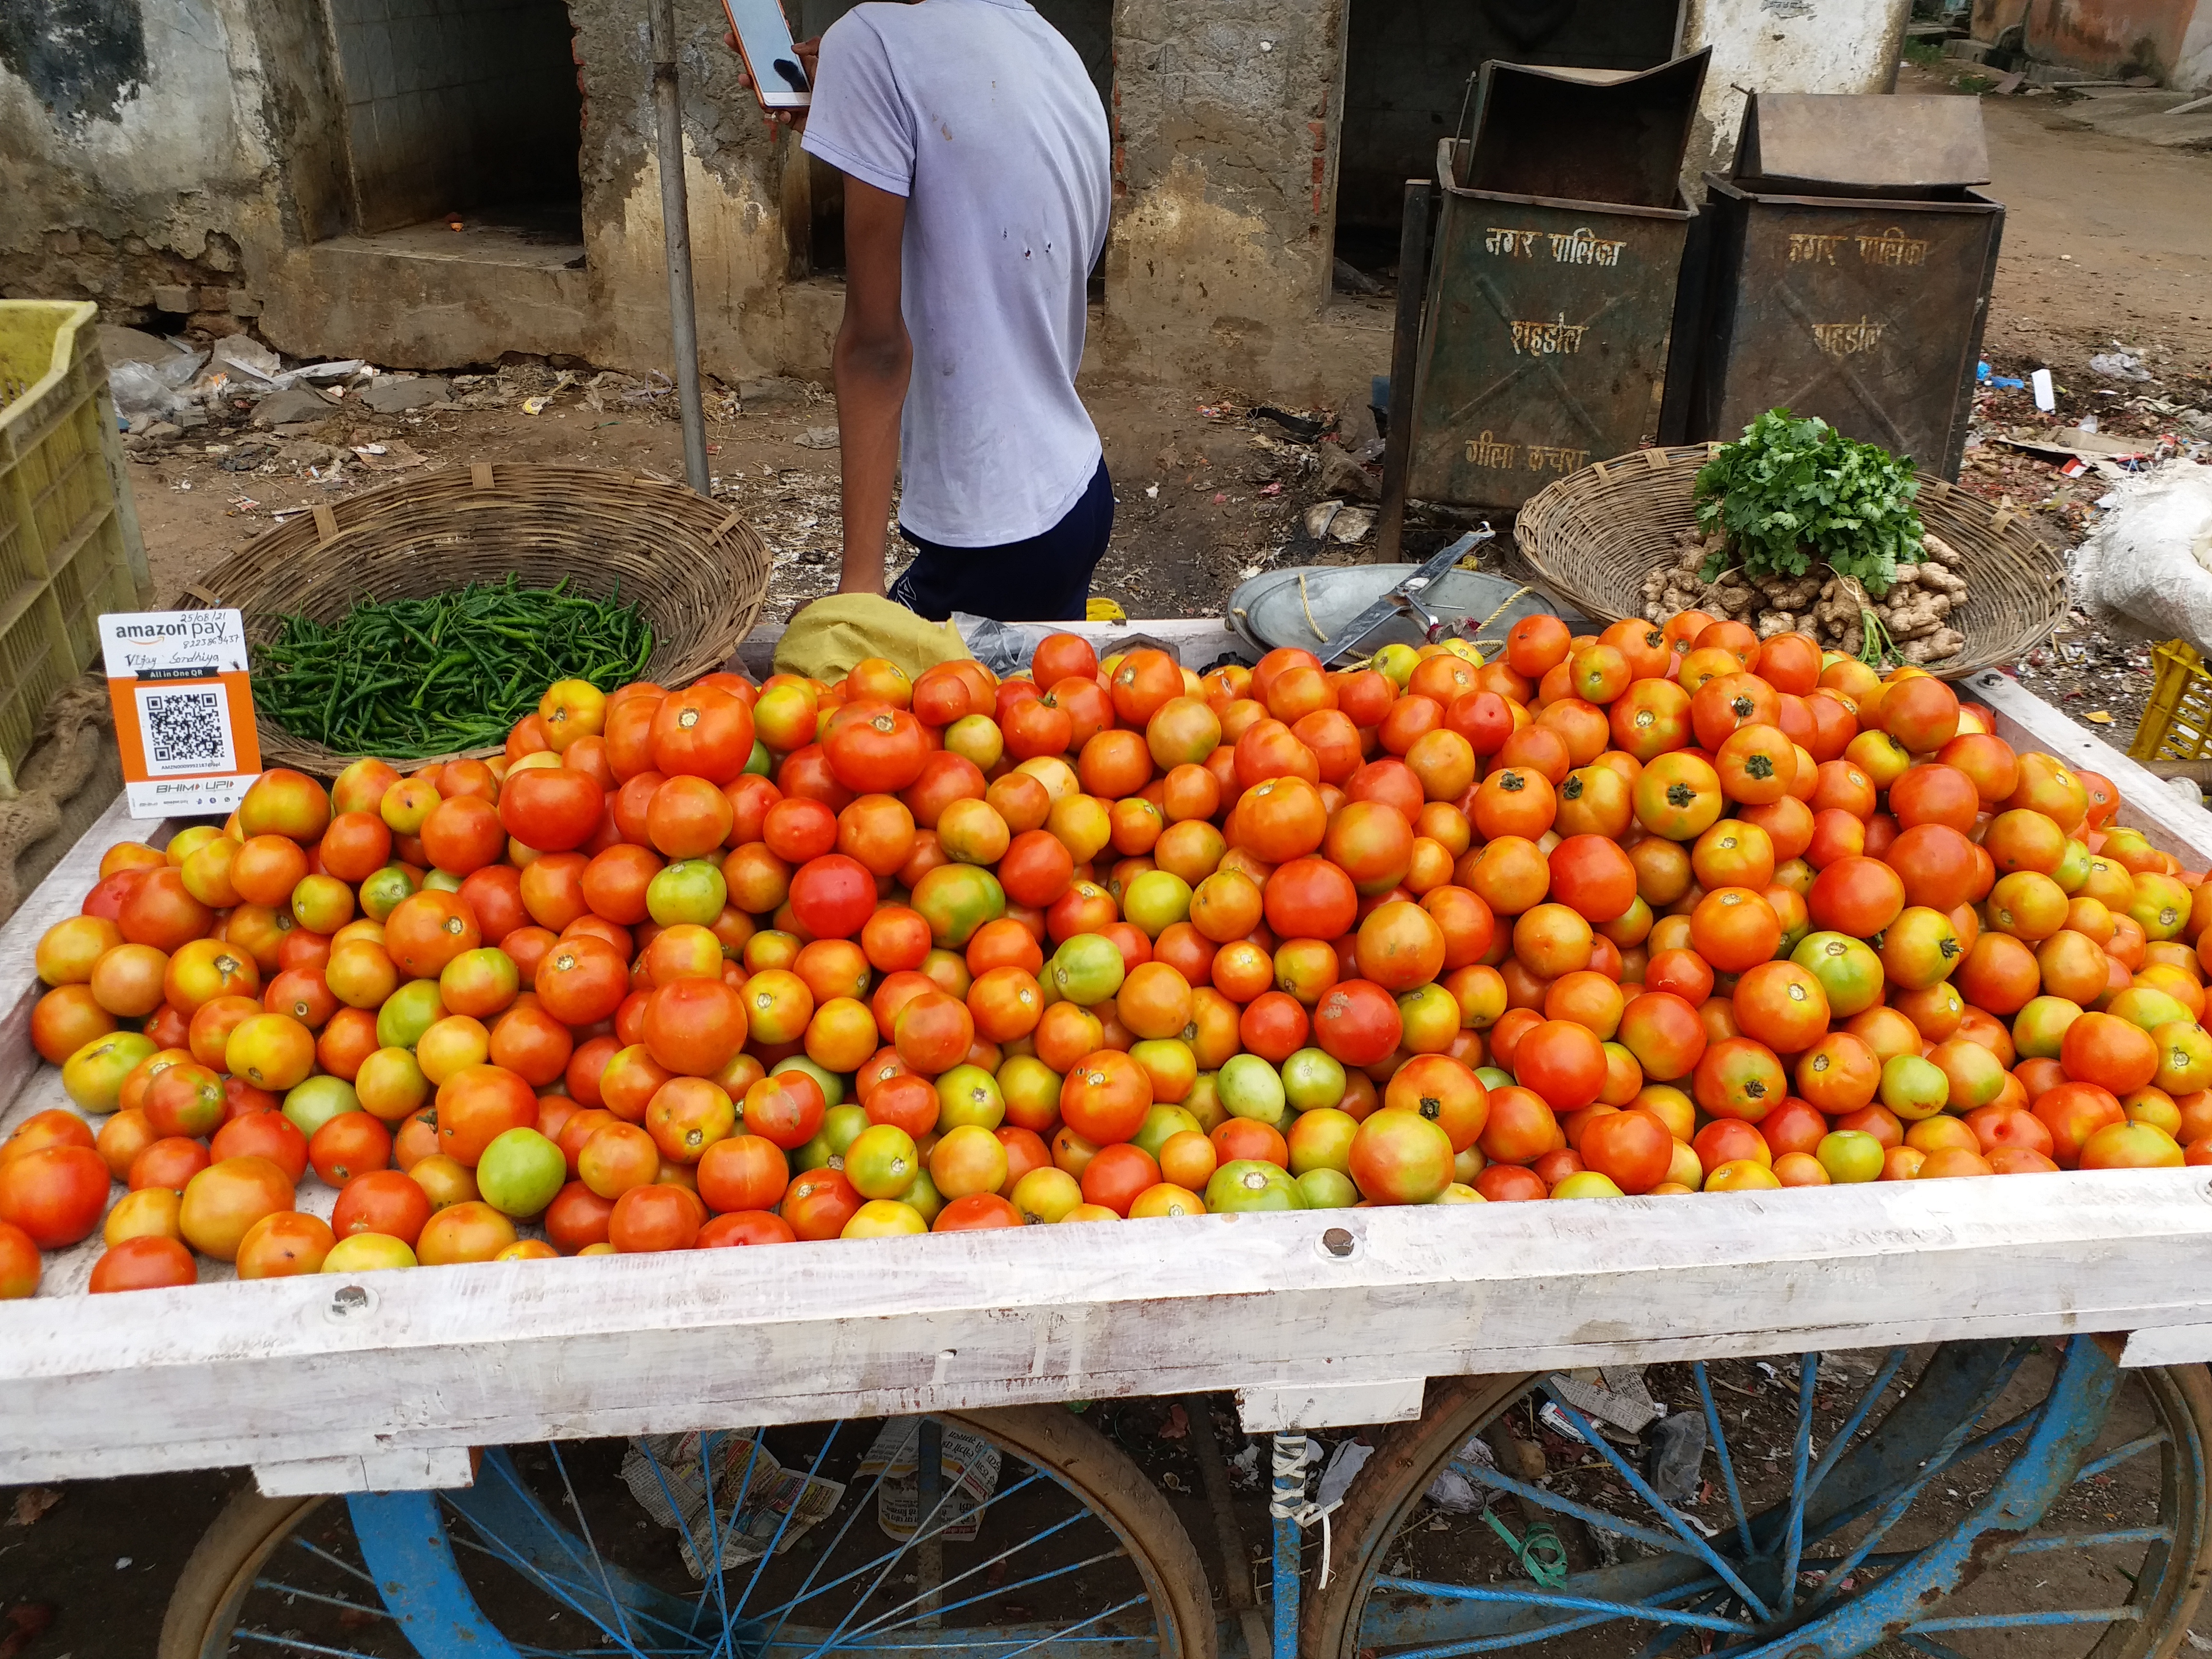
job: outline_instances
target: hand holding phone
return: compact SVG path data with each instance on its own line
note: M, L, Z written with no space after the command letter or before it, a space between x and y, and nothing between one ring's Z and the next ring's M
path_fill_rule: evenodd
M724 0L731 24L725 42L739 53L746 67L740 79L752 89L772 121L800 126L810 103L819 40L795 44L777 0Z

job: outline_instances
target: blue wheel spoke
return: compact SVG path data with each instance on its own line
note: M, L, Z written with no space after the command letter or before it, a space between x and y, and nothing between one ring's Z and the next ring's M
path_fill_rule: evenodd
M1796 1580L1803 1544L1805 1508L1808 1496L1808 1475L1819 1369L1819 1353L1811 1352L1801 1357L1797 1429L1794 1447L1791 1495L1784 1525L1784 1553L1780 1586L1781 1610L1785 1615L1795 1607Z
M1772 1617L1769 1609L1732 1567L1651 1488L1647 1481L1570 1405L1560 1397L1547 1380L1541 1387L1585 1442L1592 1446L1648 1506L1662 1517L1741 1596L1757 1618L1763 1620Z
M1910 1629L1916 1632L2065 1626L2075 1624L2136 1622L2143 1619L2143 1610L2133 1605L2113 1607L2004 1613L1972 1614L1934 1618L1916 1622Z
M714 1575L714 1593L719 1596L720 1581L719 1549L711 1559L701 1551L699 1542L678 1502L657 1453L645 1437L640 1437L631 1442L644 1455L675 1522L695 1560ZM700 1463L711 1515L714 1481L711 1464L711 1447L706 1437L701 1437ZM704 1611L706 1598L702 1595L693 1609L692 1629L696 1633L699 1614ZM723 1621L726 1631L726 1614Z
M817 1652L824 1652L835 1646L855 1615L865 1607L905 1553L927 1537L935 1537L930 1523L938 1522L940 1513L947 1509L961 1485L957 1481L945 1488L927 1516L919 1516L915 1534L899 1544L884 1562L880 1571L842 1617ZM887 1455L886 1468L891 1461Z
M1958 1423L1946 1435L1932 1457L1908 1480L1881 1510L1869 1531L1837 1570L1830 1575L1807 1606L1809 1613L1832 1599L1841 1583L1908 1510L1928 1484L1960 1455L1975 1425L1994 1407L2031 1351L2031 1344L2017 1343ZM2040 1416L2040 1405L2033 1414Z
M610 1578L593 1544L556 1449L547 1443L561 1471L571 1507L577 1510L579 1525L592 1556L589 1560L579 1553L574 1539L563 1526L545 1516L543 1530L580 1574L593 1577L621 1628L610 1630L606 1617L586 1604L592 1594L586 1583L559 1578L508 1541L479 1523L465 1509L460 1511L490 1553L538 1580L550 1593L613 1638L626 1644L623 1651L637 1652L636 1642L627 1629L627 1616L634 1613L641 1624L653 1626L672 1636L689 1638L689 1625L680 1626L644 1607L627 1607L613 1592ZM535 1512L535 1501L508 1457L503 1454L486 1456L483 1468L495 1471L509 1491Z
M372 1576L335 1554L299 1537L295 1533L290 1540L300 1548L336 1567L374 1589L376 1586Z
M1662 1551L1701 1559L1705 1557L1672 1534L1659 1532L1552 1492L1509 1477L1488 1467L1454 1461L1449 1467L1475 1483L1515 1496L1532 1504L1635 1540Z
M500 1560L537 1583L545 1594L609 1636L605 1620L587 1603L592 1593L590 1586L556 1577L495 1534L479 1534L483 1542L456 1538L451 1541ZM641 1609L640 1622L656 1626L673 1637L688 1638L690 1632ZM618 1651L635 1653L640 1651L633 1644Z
M1052 1568L1012 1584L992 1588L958 1601L948 1603L893 1625L884 1622L904 1607L914 1605L912 1601L849 1632L848 1640L854 1640L874 1631L884 1633L920 1627L931 1614L947 1612L998 1597L1121 1557L1126 1553L1117 1547L1072 1564ZM924 1599L918 1595L914 1601Z
M1698 1361L1692 1367L1729 1501L1735 1516L1744 1553L1747 1556L1753 1553L1751 1528L1735 1474L1726 1434L1704 1361Z
M356 1650L337 1648L301 1639L240 1626L232 1631L234 1639L245 1639L297 1651L331 1656L335 1659L375 1659L374 1656L363 1654Z
M2174 1532L2170 1526L2118 1529L2100 1533L2026 1539L2010 1546L2008 1554L2012 1556L2137 1543L2170 1542L2173 1540Z
M1085 1518L1085 1513L1079 1512L1024 1539L1020 1542L983 1562L976 1564L936 1586L938 1592L957 1584L1055 1534ZM884 1621L926 1600L932 1592L927 1588L851 1633L856 1637L882 1626ZM1009 1585L994 1586L983 1595L970 1600L986 1599L990 1595L1003 1595L1054 1575L1045 1574ZM1117 1548L1092 1559L1104 1559L1125 1553ZM964 1601L950 1604L938 1612L968 1604Z
M1678 1625L1662 1627L1653 1634L1638 1651L1633 1659L1662 1659L1694 1626ZM1689 1602L1690 1610L1700 1611L1723 1604L1728 1598L1725 1590L1717 1588L1716 1580L1707 1579L1694 1586L1684 1586L1668 1593L1675 1595L1694 1589L1702 1589Z
M576 1523L617 1622L617 1630L609 1632L633 1653L637 1651L621 1601L615 1595L604 1559L598 1548L556 1441L548 1443L548 1449L562 1480Z
M776 1621L763 1638L763 1647L773 1646L793 1610L816 1596L866 1571L874 1562L868 1563L817 1590L811 1589L815 1577L829 1563L851 1528L881 1490L890 1469L891 1461L888 1458L864 1494L816 1559L800 1585L797 1595L760 1614L763 1620L774 1613Z
M1804 1482L1806 1506L1846 1451L1909 1358L1909 1349L1899 1347L1890 1350L1844 1425L1840 1427Z
M1507 1603L1603 1613L1610 1618L1684 1625L1737 1635L1753 1634L1755 1626L1706 1613L1663 1609L1650 1602L1626 1602L1540 1590L1499 1589L1487 1586L1446 1586L1385 1577L1376 1580L1376 1588L1407 1591L1440 1599ZM1413 1659L1412 1655L1398 1654L1393 1659Z
M254 1587L291 1596L297 1596L354 1612L388 1620L393 1616L383 1607L374 1607L270 1579L258 1578L253 1581Z
M1150 1599L1146 1594L1140 1593L1083 1620L1038 1638L1003 1656L999 1659L1017 1659L1018 1656L1051 1641L1058 1640L1133 1607L1145 1604Z
M2075 1478L2075 1484L2081 1484L2155 1447L2171 1444L2171 1437L2166 1431L2161 1430L2127 1443L2082 1467Z
M915 1538L860 1565L811 1590L811 1576L800 1588L801 1594L764 1611L757 1616L763 1620L774 1615L778 1622L769 1633L771 1638L779 1631L792 1612L799 1607L862 1576L877 1566L894 1559L906 1547L921 1540L919 1530ZM1034 1469L1029 1476L999 1492L968 1513L977 1517L995 1504L1045 1477ZM945 1522L946 1528L957 1522L957 1516ZM823 1562L817 1562L817 1571ZM823 1553L826 1562L828 1550Z
M768 1546L753 1566L753 1571L738 1600L737 1612L742 1614L769 1564L780 1548L786 1532L800 1505L795 1501L781 1516ZM834 1424L807 1470L808 1483L817 1476L844 1425L842 1420Z
M2045 1402L2039 1402L2008 1421L1949 1455L1938 1454L1923 1468L1865 1498L1863 1501L1834 1515L1808 1536L1808 1542L1822 1541L1894 1499L1899 1494L1924 1483L1927 1479L1951 1467L1968 1462L1982 1453L2016 1436L2034 1431L2040 1422Z

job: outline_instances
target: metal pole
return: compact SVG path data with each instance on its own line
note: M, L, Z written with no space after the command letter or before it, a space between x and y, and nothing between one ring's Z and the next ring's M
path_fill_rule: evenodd
M1433 186L1429 180L1409 180L1405 183L1392 361L1388 431L1385 435L1381 503L1374 562L1400 562L1412 435L1414 381L1418 368L1420 329L1427 283L1429 218Z
M1273 1486L1270 1508L1273 1522L1273 1659L1295 1659L1298 1650L1299 1580L1302 1535L1298 1513L1304 1502L1307 1437L1302 1433L1277 1433L1272 1439Z
M917 1623L924 1629L936 1629L942 1621L938 1609L939 1590L942 1578L942 1531L945 1523L937 1517L943 1494L942 1423L935 1416L924 1416L918 1425L916 1454L917 1524L927 1535L917 1547L917 1571L921 1611Z
M701 495L711 495L698 362L697 336L684 167L674 0L649 0L653 90L658 119L658 145L677 386L682 420L687 481Z

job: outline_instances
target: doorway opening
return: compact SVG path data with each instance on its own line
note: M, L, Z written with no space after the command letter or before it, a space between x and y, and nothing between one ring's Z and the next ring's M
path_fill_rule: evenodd
M834 167L794 148L786 165L783 208L790 258L787 275L793 281L811 276L842 276L845 268L843 228L843 176ZM1066 37L1079 55L1110 121L1114 64L1111 0L1035 0L1037 13ZM859 0L784 0L797 38L817 37ZM1095 268L1091 277L1091 299L1103 298L1103 276Z
M584 256L579 152L583 105L573 45L573 27L563 0L329 0L331 23L346 98L352 231L388 250L440 257L580 268Z
M1335 214L1338 287L1350 292L1370 293L1395 287L1405 180L1434 177L1437 142L1455 132L1471 97L1471 81L1486 59L1584 69L1644 70L1668 60L1678 48L1682 0L1352 0Z

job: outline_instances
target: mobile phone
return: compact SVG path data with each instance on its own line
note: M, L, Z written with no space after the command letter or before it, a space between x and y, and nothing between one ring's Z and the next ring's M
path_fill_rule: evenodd
M811 105L811 84L795 51L792 34L778 0L723 0L758 101L768 110L805 109Z

